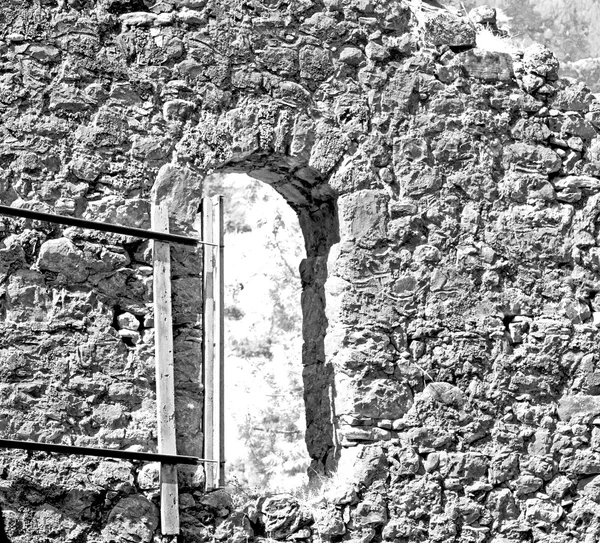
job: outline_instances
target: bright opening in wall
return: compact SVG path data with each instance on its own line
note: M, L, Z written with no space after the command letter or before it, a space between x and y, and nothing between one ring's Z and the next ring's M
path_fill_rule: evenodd
M206 181L207 195L218 194L224 195L225 207L226 261L225 270L225 384L225 436L228 484L273 491L292 490L307 483L307 469L310 462L304 439L305 425L302 374L302 327L300 263L305 256L304 241L296 214L280 195L269 186L244 174L213 174Z

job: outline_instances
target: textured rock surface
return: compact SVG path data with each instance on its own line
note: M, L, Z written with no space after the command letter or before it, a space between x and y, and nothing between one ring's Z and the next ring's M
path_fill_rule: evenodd
M245 540L256 530L294 540L310 540L314 525L331 541L595 541L599 517L595 479L600 470L599 394L600 258L597 223L600 185L600 106L584 87L557 78L558 61L547 48L533 46L515 57L474 50L474 24L434 7L421 13L402 1L292 1L273 5L213 0L80 0L31 2L11 0L0 5L0 105L2 112L0 198L4 204L148 228L151 198L170 204L173 230L192 231L204 175L214 170L246 172L276 188L299 214L309 256L302 264L307 445L317 474L340 468L339 480L312 519L294 501L272 498L255 514L234 513L201 495L202 473L181 470L184 541ZM0 410L2 437L152 450L155 446L150 254L147 242L18 219L3 219L0 252ZM9 535L14 541L151 541L158 522L155 466L17 453L2 456L2 506ZM173 248L179 451L200 455L201 434L199 254Z

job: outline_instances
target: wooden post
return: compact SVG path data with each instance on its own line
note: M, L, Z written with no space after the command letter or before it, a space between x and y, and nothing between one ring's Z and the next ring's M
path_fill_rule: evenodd
M204 251L203 274L203 361L204 409L204 446L203 457L209 460L216 460L215 439L215 420L214 416L215 406L215 263L215 250L209 246L205 246ZM214 212L212 200L205 197L202 202L203 228L202 237L205 242L214 243ZM218 485L218 464L205 463L206 475L206 490L212 490Z
M214 206L214 216L215 226L214 239L218 246L212 249L216 254L215 279L215 372L217 376L215 384L215 394L219 401L214 403L217 411L215 417L218 421L218 429L215 436L218 443L216 449L218 465L218 483L222 488L225 484L225 425L224 421L225 401L224 395L225 391L224 342L224 212L222 196L215 196L213 200Z
M169 244L161 241L153 241L153 281L156 379L157 424L158 428L158 453L176 455L176 449L174 379L173 340L171 298L171 269ZM180 530L177 476L177 469L175 465L161 463L160 474L161 504L161 530L163 535L178 535ZM152 228L158 231L169 232L168 210L165 204L152 204Z

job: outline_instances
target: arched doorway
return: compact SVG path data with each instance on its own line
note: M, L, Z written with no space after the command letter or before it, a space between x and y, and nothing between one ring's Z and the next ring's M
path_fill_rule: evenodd
M205 180L206 193L223 195L226 209L225 226L228 264L225 269L225 327L226 355L225 378L225 418L228 484L274 490L291 490L305 483L309 459L304 440L306 422L302 388L302 327L300 262L306 256L300 228L296 214L277 192L265 184L244 174L214 174Z
M225 398L228 482L273 490L291 490L307 483L307 473L320 474L324 469L326 455L332 451L332 428L323 432L322 423L330 424L331 417L322 418L322 410L330 410L330 390L326 383L318 383L314 377L325 368L323 346L326 324L324 313L325 300L322 288L327 274L318 272L326 263L329 239L335 237L335 231L323 231L332 221L323 218L322 206L316 206L299 197L294 201L289 185L275 183L274 188L263 170L256 178L245 174L224 171L213 174L204 179L204 193L209 196L220 193L225 199L226 264L225 269L226 386Z

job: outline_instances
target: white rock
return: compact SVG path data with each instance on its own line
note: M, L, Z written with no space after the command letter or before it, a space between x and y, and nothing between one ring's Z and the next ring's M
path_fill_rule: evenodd
M122 24L126 26L142 26L149 25L153 23L157 17L157 15L152 13L144 12L133 12L131 13L127 13L120 15L120 19Z
M140 324L137 318L133 314L126 312L121 314L117 317L117 321L120 328L135 331L139 329Z
M41 247L37 264L40 270L44 271L49 271L62 274L69 280L75 282L81 282L85 280L89 274L83 252L79 249L67 238L60 238L58 239L46 241Z

